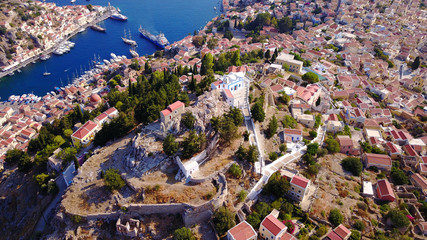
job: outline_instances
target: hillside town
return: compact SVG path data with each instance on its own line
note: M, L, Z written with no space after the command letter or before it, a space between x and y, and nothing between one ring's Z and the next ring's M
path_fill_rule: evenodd
M0 103L0 163L2 171L0 187L0 210L5 224L0 227L4 233L22 227L19 238L51 239L80 239L91 238L114 239L325 239L335 240L384 239L425 239L427 235L427 23L427 13L424 1L280 1L222 0L222 14L209 21L204 28L150 55L130 59L115 56L77 79L73 85L58 89L36 101L21 99ZM77 27L96 15L85 6L57 8L53 3L35 3L64 13L47 20L78 14L72 21ZM24 24L25 31L50 37L42 43L45 48L66 33L41 26L37 29ZM11 240L17 237L9 234L4 237ZM84 17L71 9L77 7Z
M89 5L73 5L62 7L56 6L56 3L35 1L24 3L14 3L18 6L11 7L12 3L8 3L3 5L0 15L0 40L2 48L2 56L0 59L0 70L4 73L11 75L20 67L27 65L40 58L47 60L50 56L49 54L54 50L63 45L64 41L78 32L84 31L86 27L99 21L108 9L108 7L95 6Z

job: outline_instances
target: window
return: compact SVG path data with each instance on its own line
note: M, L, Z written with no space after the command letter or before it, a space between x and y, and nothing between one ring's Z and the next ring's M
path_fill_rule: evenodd
M298 193L301 193L301 190L298 190Z
M292 187L292 190L294 190L294 187Z

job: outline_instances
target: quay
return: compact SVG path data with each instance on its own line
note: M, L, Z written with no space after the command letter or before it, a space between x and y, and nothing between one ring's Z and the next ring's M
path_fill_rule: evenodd
M59 41L53 46L48 49L45 50L40 54L36 56L30 58L9 69L5 71L1 71L0 74L0 79L9 74L14 72L19 69L26 66L31 63L38 60L43 55L51 54L54 50L58 48L62 43L68 40L72 37L78 34L82 28L86 29L87 28L98 23L103 21L110 17L113 13L118 12L117 9L111 6L109 6L104 9L104 11L100 12L98 17L92 21L87 23L88 24L82 25L76 29L65 38Z

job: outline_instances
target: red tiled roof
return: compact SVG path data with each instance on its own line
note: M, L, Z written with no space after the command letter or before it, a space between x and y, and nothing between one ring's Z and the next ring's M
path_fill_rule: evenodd
M225 95L226 93L227 98L234 98L233 95L229 89L224 89Z
M297 240L297 239L296 237L292 235L287 232L279 239L282 240Z
M332 231L327 235L327 239L328 238L331 240L342 240L342 238L337 234L333 231Z
M392 189L390 184L387 179L377 180L377 188L379 188L381 196L378 196L381 198L385 196L392 196L394 199L394 193Z
M416 173L412 175L411 174L411 179L419 185L417 186L419 186L423 189L427 189L427 181L424 177L417 173Z
M284 132L285 134L296 135L301 135L302 133L302 131L298 129L290 129L286 128L285 130L284 128Z
M265 217L261 224L263 226L275 236L277 236L280 232L281 231L286 228L286 226L276 218L273 215L269 214L269 215Z
M269 88L274 92L276 92L283 91L283 86L282 86L278 84L274 85Z
M418 155L412 147L411 145L407 144L408 145L404 145L403 148L407 155L411 156L415 157L413 156L418 156Z
M423 172L421 173L426 172L427 172L427 164L425 163L420 163L420 172Z
M114 113L118 112L116 108L114 107L112 107L110 108L104 112L105 114L110 115Z
M387 142L386 144L388 148L389 148L391 153L398 153L398 148L397 150L396 146L393 146L395 145L390 142Z
M169 109L165 109L160 112L164 115L163 116L167 117L165 116L167 116L172 113L171 112Z
M232 228L230 229L229 230L230 235L232 235L235 240L246 240L254 236L256 236L256 233L252 227L245 221L243 221Z
M365 152L368 163L373 164L387 165L391 166L392 162L390 157L387 155L379 154L367 153L366 153Z
M309 182L309 180L303 177L296 175L292 178L292 179L290 183L293 184L294 184L302 188L306 188Z
M424 156L421 158L423 163L427 163L427 156Z
M104 113L101 113L101 114L97 116L94 120L98 121L99 122L103 120L108 117L108 115Z
M334 232L342 238L344 239L350 235L351 233L351 231L343 225L341 224L336 228L335 228Z
M97 124L90 120L87 122L75 132L71 135L74 137L79 138L77 139L82 139L88 134L95 128L97 127Z
M348 136L338 136L337 139L338 137L338 141L340 145L341 146L353 146L353 142L351 138Z
M174 111L181 107L185 106L185 104L180 101L177 101L168 106L168 109L173 112Z

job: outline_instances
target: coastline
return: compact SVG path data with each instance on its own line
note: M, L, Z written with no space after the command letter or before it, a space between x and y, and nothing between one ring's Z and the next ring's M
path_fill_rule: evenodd
M11 73L13 73L18 70L24 67L33 62L38 60L44 55L50 54L57 48L62 44L78 34L82 28L86 29L87 28L98 23L103 21L107 19L115 12L117 12L117 9L111 6L107 7L106 7L104 11L99 13L101 15L95 19L94 20L83 25L76 29L65 38L60 41L53 46L48 49L44 50L41 54L34 56L5 71L1 71L0 74L0 79L6 76ZM0 101L6 101L1 99L0 99Z

